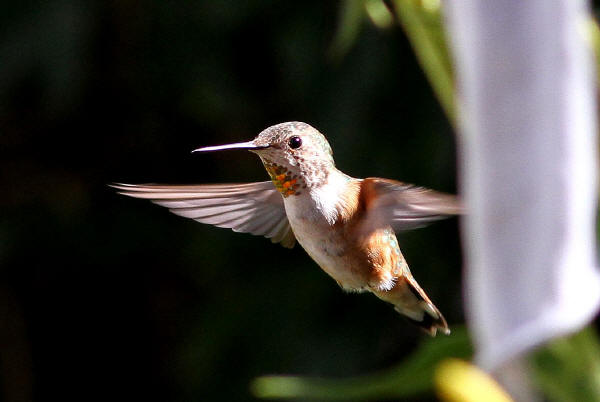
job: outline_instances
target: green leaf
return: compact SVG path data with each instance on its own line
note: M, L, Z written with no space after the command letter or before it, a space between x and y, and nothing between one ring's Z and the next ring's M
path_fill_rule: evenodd
M337 60L341 59L349 50L355 42L361 29L365 14L365 10L363 0L344 0L340 8L340 22L333 39L330 52L332 59Z
M329 400L368 400L386 398L408 397L426 393L431 391L433 387L433 379L435 368L441 360L451 357L467 359L472 355L472 347L465 328L461 327L454 330L452 335L445 337L438 337L425 340L419 348L401 364L385 371L368 375L342 379L315 378L296 376L265 376L257 378L251 383L251 390L256 397L268 399L297 398Z
M591 326L575 334L553 341L531 355L532 376L534 381L544 394L552 401L600 401L600 345L597 334Z
M440 0L395 0L390 8L394 10L398 21L404 30L412 46L418 60L432 86L434 92L451 123L456 124L456 106L453 70L445 35L441 13ZM382 0L345 0L340 9L340 22L332 43L331 50L332 58L337 61L345 55L356 41L366 14L375 25L381 28L386 28L393 23L392 13Z
M394 5L398 19L405 32L426 75L442 107L451 123L455 124L457 116L453 70L442 21L439 1L403 0L395 0Z

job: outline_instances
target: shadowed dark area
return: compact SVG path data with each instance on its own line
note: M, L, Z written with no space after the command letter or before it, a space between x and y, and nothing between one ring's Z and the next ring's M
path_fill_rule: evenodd
M329 138L338 168L355 177L382 176L450 192L455 192L455 144L453 134L400 28L381 31L365 21L356 43L345 57L335 62L329 52L339 13L338 2L238 2L88 1L59 0L52 2L31 1L8 3L0 17L0 178L2 185L0 225L0 401L49 400L250 401L249 380L270 372L338 377L367 373L394 365L413 350L425 335L372 295L346 294L297 246L290 251L265 239L203 225L178 217L151 203L119 196L107 184L113 182L203 183L263 181L269 179L257 157L246 151L192 154L197 147L249 140L269 125L297 119L315 126ZM451 325L464 322L460 289L460 249L456 218L398 236L400 245L414 275Z

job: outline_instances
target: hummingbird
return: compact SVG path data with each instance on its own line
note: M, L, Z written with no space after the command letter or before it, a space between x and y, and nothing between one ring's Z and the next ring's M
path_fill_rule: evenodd
M136 198L147 199L179 215L199 222L254 235L261 235L290 249L298 242L315 262L347 292L370 292L380 299L393 305L396 311L434 337L438 329L445 334L450 333L446 320L414 278L400 249L395 232L421 227L431 222L462 213L462 208L456 196L389 179L373 177L361 179L351 177L336 168L331 147L324 135L308 124L301 122L286 122L266 128L251 141L198 148L191 152L207 152L227 150L247 150L256 154L261 160L271 180L244 184L160 185L112 184L121 194Z

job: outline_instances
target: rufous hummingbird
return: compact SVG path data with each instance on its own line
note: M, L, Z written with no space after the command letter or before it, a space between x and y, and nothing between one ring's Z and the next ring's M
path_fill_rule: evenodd
M450 333L446 320L413 277L399 247L395 232L423 226L433 221L461 213L461 206L455 196L384 178L355 179L335 168L331 147L325 137L310 125L300 122L288 122L272 126L264 130L252 141L232 144L199 148L192 152L204 152L237 149L249 150L259 156L272 181L240 184L174 185L142 185L114 184L121 194L137 198L148 199L178 215L238 232L262 235L291 249L297 240L315 262L345 290L352 292L370 292L394 306L395 310L434 336L439 328L445 335Z

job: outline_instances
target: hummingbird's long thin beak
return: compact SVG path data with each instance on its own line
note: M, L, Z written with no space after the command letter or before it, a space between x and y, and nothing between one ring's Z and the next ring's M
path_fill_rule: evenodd
M245 142L214 146L204 147L193 150L192 152L207 152L224 150L235 149L256 150L268 148L268 146L259 146L250 141L247 142Z

